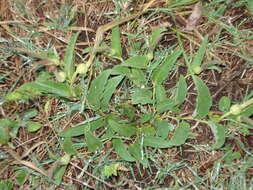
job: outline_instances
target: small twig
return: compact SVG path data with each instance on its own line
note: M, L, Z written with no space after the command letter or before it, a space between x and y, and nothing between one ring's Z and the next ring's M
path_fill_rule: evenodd
M116 186L109 183L101 179L96 176L95 176L89 172L76 165L71 162L70 163L70 164L83 172L89 176L97 180L98 181L102 182L103 183L109 187L112 188L116 188Z
M82 185L87 187L91 189L96 189L96 188L84 182L74 178L68 176L64 176L79 183L82 184Z
M47 172L42 169L41 169L36 166L31 162L27 161L21 159L19 155L18 155L13 151L10 149L6 149L5 151L11 155L17 162L19 164L24 165L36 171L45 176L49 178L48 174L47 173Z

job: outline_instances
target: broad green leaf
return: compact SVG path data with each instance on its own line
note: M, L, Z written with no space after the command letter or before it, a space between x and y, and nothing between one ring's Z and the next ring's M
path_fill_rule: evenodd
M147 56L133 56L135 57L131 57L123 62L121 65L124 66L130 67L134 68L145 69L148 67L149 60Z
M120 36L120 30L119 26L117 26L113 28L112 31L111 47L115 56L120 57L122 56L121 39Z
M141 89L136 89L132 95L131 97L132 101L132 104L140 104L144 105L145 104L149 104L153 102L152 97L152 91L148 89L140 88Z
M140 144L138 140L133 144L129 145L128 149L130 154L140 163L146 168L148 167L148 163L149 164L147 159L144 154L144 150L142 150L142 146L141 148Z
M69 80L71 80L74 73L74 52L75 44L77 40L79 33L75 33L75 34L71 36L70 41L68 44L66 52L64 58L64 69L67 76Z
M94 152L98 149L102 148L103 146L101 141L94 135L92 133L90 130L86 130L85 133L85 141L87 144L88 148L90 152Z
M104 124L104 118L100 118L92 121L89 121L83 124L79 124L73 127L67 129L59 133L59 136L64 137L72 137L77 136L84 135L85 129L90 128L92 132L93 131L103 126Z
M108 178L114 175L115 176L117 176L117 171L120 166L120 163L113 163L109 165L104 167L104 171L103 172L105 177Z
M225 112L229 111L229 110L231 106L231 101L227 96L223 96L223 98L222 96L219 102L219 110L223 112Z
M120 135L123 136L130 137L136 134L136 127L128 124L122 124L110 119L108 121L109 126L116 132Z
M124 76L118 76L114 77L108 80L108 81L105 88L104 92L102 96L101 104L101 108L104 109L108 108L108 105L111 98L114 92L121 81L122 81L123 77Z
M196 68L200 67L204 57L206 50L206 48L208 44L208 36L205 36L205 37L202 42L198 51L197 52L196 56L195 56L191 65L192 70L194 71L194 68ZM197 72L196 74L198 74Z
M175 100L173 99L167 99L169 98L166 99L161 102L160 102L156 105L156 109L158 113L162 113L172 109L175 105Z
M166 92L166 91L163 85L159 84L158 84L156 85L155 86L155 92L156 102L158 103L166 100L167 99Z
M170 54L172 55L167 56L165 60L159 65L155 69L152 74L152 76L151 78L154 84L161 84L167 78L169 73L172 69L175 63L182 53L182 52L181 48L180 50L175 50L175 51Z
M201 119L205 117L208 113L212 105L212 100L211 95L208 88L204 82L198 77L194 75L193 76L192 75L193 79L195 85L197 89L197 103L196 108L194 112L193 116L199 119Z
M62 179L67 167L67 165L62 165L58 166L55 170L53 175L53 179L54 179L57 185L60 185L62 181Z
M182 104L184 102L187 95L187 84L185 79L181 74L179 80L177 84L177 89L175 99L176 99L175 104L178 106Z
M112 142L113 142L113 146L117 154L123 159L127 161L132 162L136 160L129 154L129 153L123 143L121 139L113 139Z
M218 149L222 147L224 145L225 141L225 134L226 130L225 127L219 124L212 122L210 122L208 123L210 127L215 138L215 144L213 146L214 149Z
M29 121L30 122L26 122L27 128L25 129L29 132L35 132L39 130L39 129L43 127L43 125L41 123Z
M23 170L18 170L16 174L15 180L16 179L19 185L23 185L24 184L26 180L26 177L28 174L29 173Z
M71 138L72 137L66 137L64 140L63 147L64 151L69 155L75 155L77 153L75 149L73 148L73 144Z
M190 132L190 127L188 123L184 122L182 122L182 124L181 122L177 128L176 128L175 132L170 141L170 143L174 146L179 146L183 144L184 144L188 137Z
M87 99L89 104L93 107L94 110L98 110L100 108L101 104L101 99L103 96L104 90L108 80L108 78L111 72L111 70L107 70L100 73L100 74L97 78L92 81L90 86Z
M143 138L145 139L144 140L143 142L144 146L147 146L155 148L168 148L173 146L173 144L168 140L162 139L164 138L158 137L147 136Z
M164 139L166 139L168 137L168 133L174 129L174 126L173 125L168 122L170 121L165 120L161 120L163 121L160 121L157 127L157 135Z

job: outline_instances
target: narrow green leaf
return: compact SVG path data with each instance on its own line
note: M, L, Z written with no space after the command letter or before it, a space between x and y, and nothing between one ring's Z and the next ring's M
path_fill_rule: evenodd
M171 55L167 56L165 60L159 65L155 69L152 74L152 76L151 78L154 84L161 84L167 78L169 73L172 69L175 63L182 53L182 52L181 48L180 50L175 50Z
M146 56L133 56L135 57L131 57L123 62L121 65L123 66L142 69L147 69L149 61L148 57Z
M63 165L60 166L57 168L56 169L54 172L53 178L58 186L59 185L60 185L62 181L62 179L67 167L67 165L65 165L61 166Z
M102 148L103 146L101 141L94 135L92 133L90 130L86 130L85 133L85 141L87 144L88 148L90 152L94 152L98 149Z
M163 121L160 121L157 127L157 135L163 138L164 139L166 139L168 137L168 133L174 129L174 126L173 125L168 122L170 121L165 120L161 120Z
M112 32L111 46L112 50L116 53L112 54L118 57L121 57L122 55L121 39L120 36L120 30L119 26L117 26L113 28L112 31Z
M39 130L39 129L43 127L43 125L41 123L29 121L30 122L26 122L27 128L25 129L29 132L35 132Z
M170 110L175 106L175 100L173 99L168 99L168 98L160 102L156 105L156 109L158 113L162 113Z
M146 168L148 167L148 163L149 164L147 159L144 154L141 146L140 145L140 144L138 140L133 144L129 145L129 148L128 149L131 155L140 163Z
M178 82L177 85L176 97L175 95L176 103L174 103L178 106L182 104L184 102L187 95L187 84L185 79L181 74Z
M108 108L108 105L111 98L113 94L117 87L124 77L122 76L118 76L114 77L108 80L108 81L105 88L103 95L102 94L101 108L104 109Z
M152 97L152 91L148 89L140 88L141 89L136 89L132 95L131 97L132 101L132 104L148 104L153 102Z
M109 126L116 132L120 135L128 137L130 137L136 134L136 127L128 124L121 124L113 120L109 119L108 122Z
M174 146L179 146L183 144L184 144L188 137L190 132L190 127L188 123L184 122L180 123L178 127L177 127L173 136L170 141L170 143Z
M0 145L3 144L7 144L11 138L10 131L11 133L11 129L19 127L19 123L17 121L13 121L8 119L0 119Z
M179 146L185 143L185 142L189 135L190 129L189 124L185 123L181 123L176 129L174 134L170 141L163 138L157 137L148 136L144 138L144 146L149 146L155 148L168 148L174 146Z
M112 142L113 142L113 146L117 154L123 159L127 161L132 162L136 160L129 154L129 153L123 143L121 139L113 139Z
M215 143L212 147L215 149L219 149L220 148L224 145L225 141L225 131L226 133L225 127L219 124L212 122L210 122L208 123L210 127L215 138Z
M0 190L13 190L13 186L14 186L13 182L12 182L9 180L3 180L1 181L0 182Z
M100 74L97 78L92 81L90 86L87 98L88 102L93 108L94 110L98 110L100 108L101 104L101 99L103 96L104 90L108 80L108 78L111 72L111 70L107 70L100 73Z
M131 69L130 69L127 67L125 67L121 65L117 65L113 67L112 70L111 74L114 75L118 75L129 76L131 73Z
M153 30L151 34L151 36L149 42L149 47L152 49L154 49L157 43L158 42L162 32L166 31L168 29L164 28L158 28L154 30Z
M70 41L68 44L66 52L64 58L64 69L67 76L69 80L71 80L74 73L74 52L75 44L77 40L79 33L75 33L75 34L71 36Z
M251 0L247 0L247 7L252 15L253 15L253 1Z
M162 139L164 138L158 137L157 137L148 136L144 137L144 143L143 141L144 146L147 146L155 148L168 148L173 146L173 144L168 140Z
M208 88L204 82L198 77L194 75L193 76L193 80L197 89L197 103L196 108L194 112L193 116L199 119L201 119L205 117L208 113L212 105L212 100L211 95Z
M74 96L69 85L65 83L60 83L48 80L46 81L39 81L28 83L26 83L18 88L13 92L6 96L6 100L10 101L17 100L26 100L42 95L42 93L50 94L55 95L60 97L64 97L69 98Z
M63 147L64 151L69 155L75 155L77 153L75 149L73 148L73 144L71 138L72 137L66 137L64 140Z
M146 76L144 72L140 69L131 69L131 73L126 76L134 83L134 84L138 86L142 86L146 84L147 82Z
M38 114L38 111L35 109L31 109L27 111L26 111L23 117L23 120L26 121L34 117Z
M196 56L195 56L191 65L192 69L194 70L194 68L200 67L204 57L206 50L206 48L208 44L208 36L205 36L200 46L198 51L197 52Z
M38 96L42 95L42 93L35 88L33 87L36 86L35 83L26 83L16 89L15 91L10 93L11 94L6 95L5 99L6 101L10 101L27 100L32 99Z
M72 137L77 136L84 135L85 129L89 128L90 126L91 131L93 131L103 126L104 124L104 118L98 118L100 119L96 119L92 121L87 121L87 122L83 124L79 124L73 127L67 129L59 133L59 136L64 137Z
M116 108L120 113L121 116L126 117L128 118L128 122L129 120L130 122L134 120L136 116L136 109L131 105L126 103L124 104L120 104L116 106Z

